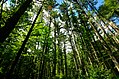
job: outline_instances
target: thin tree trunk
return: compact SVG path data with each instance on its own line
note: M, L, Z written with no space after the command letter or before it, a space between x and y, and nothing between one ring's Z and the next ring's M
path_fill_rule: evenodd
M39 74L38 79L40 79L41 78L42 79L42 76L43 72L42 73L43 69L44 59L44 54L46 46L45 47L46 41L46 36L44 42L44 43L42 47L42 51L43 50L41 55L40 64Z
M46 63L46 59L45 55L47 54L48 48L48 41L47 43L44 50L43 61L42 65L41 70L40 78L38 79L44 79L46 73L44 72L46 71L45 68Z
M57 60L56 56L57 58L56 53L56 20L54 24L55 25L54 28L55 28L54 31L54 54L53 65L54 63L53 72L53 78L56 74L56 68ZM55 19L54 18L54 20L55 20Z
M68 77L67 68L67 57L66 52L65 41L64 42L64 52L65 64L65 71L66 79Z

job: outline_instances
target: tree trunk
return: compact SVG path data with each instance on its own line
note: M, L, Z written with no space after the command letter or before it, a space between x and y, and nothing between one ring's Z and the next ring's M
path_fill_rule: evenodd
M10 76L13 72L16 65L21 55L23 50L24 50L25 45L27 42L29 38L34 26L37 19L42 9L42 6L41 6L39 11L30 29L24 41L23 42L23 43L17 54L17 56L16 56L14 61L13 62L9 71L7 74L7 78L10 78Z
M7 19L7 20L4 27L0 28L0 43L3 43L12 31L15 27L15 26L19 20L22 15L23 15L27 8L30 4L32 1L33 0L26 0L18 10L14 15L13 13L13 16Z
M56 68L57 60L56 56L57 58L56 53L56 23L55 21L54 26L55 24L54 29L55 27L54 32L54 54L53 65L54 63L53 72L53 78L56 74ZM54 20L55 20L55 19L54 18Z
M64 52L65 64L65 74L67 79L67 74L68 76L67 71L67 57L66 52L65 41L64 42Z

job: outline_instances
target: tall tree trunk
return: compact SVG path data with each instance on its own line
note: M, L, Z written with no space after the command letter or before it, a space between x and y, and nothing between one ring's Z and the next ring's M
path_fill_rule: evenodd
M23 50L24 50L25 45L27 42L29 38L34 26L37 19L42 9L42 6L41 6L35 19L26 37L25 40L24 40L22 45L18 52L16 58L15 56L15 60L14 60L8 73L7 72L7 77L10 78L10 76L13 72L16 65L21 55Z
M18 10L14 15L13 13L13 16L8 19L7 20L4 27L0 28L0 43L3 43L5 40L9 35L15 27L15 26L19 20L22 15L23 15L27 8L30 4L32 1L33 0L26 0Z
M46 69L45 71L46 60L46 56L45 55L47 54L48 50L48 41L45 46L45 48L43 52L44 52L42 65L41 70L40 78L38 79L44 79L45 78L45 74L47 73L45 73Z
M64 52L65 64L65 71L66 79L68 75L67 70L67 57L66 52L65 41L64 42Z
M43 49L40 59L41 57L40 61L39 74L38 79L40 79L41 78L42 79L42 76L43 72L42 73L44 62L44 54L46 46L46 36L45 38L44 43L42 47L42 51Z
M54 54L53 65L54 63L53 72L53 78L56 74L56 68L57 60L56 56L57 58L56 53L56 20L54 24L55 25L54 28L55 28L54 31ZM54 18L54 20L55 20L55 19Z

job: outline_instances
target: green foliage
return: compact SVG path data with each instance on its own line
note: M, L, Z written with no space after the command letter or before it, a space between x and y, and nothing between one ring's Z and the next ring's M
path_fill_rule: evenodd
M119 17L118 12L119 14L118 7L119 9L118 1L116 0L104 0L104 4L101 6L99 8L100 13L107 19L110 19L113 15L114 17L114 14L118 15Z
M90 65L88 67L88 74L89 72L88 78L91 79L110 79L114 78L113 73L112 75L111 70L105 69L106 68L102 65L96 66L98 67Z
M14 79L40 79L38 78L47 79L116 79L116 78L118 71L116 71L115 63L114 61L118 61L118 44L119 36L109 35L112 33L106 33L102 32L102 33L98 30L101 25L102 20L99 18L95 20L94 18L95 12L91 10L90 11L89 5L86 1L88 0L80 0L78 4L76 1L68 0L64 1L61 5L56 4L56 0L46 0L43 5L43 9L44 13L42 11L41 13L37 20L30 36L19 59L11 76ZM5 42L0 44L0 79L4 79L4 78L10 69L12 64L14 63L15 57L17 57L17 53L21 47L24 39L25 39L28 32L31 26L39 8L41 4L38 0L33 0L32 4L29 7L22 16L14 29L7 38ZM7 7L7 6L3 8L1 24L2 28L4 26L6 22L5 21L17 11L19 7L23 4L24 0L19 0L19 2L16 0L11 0L10 3L10 7ZM116 10L118 13L118 6L116 0L105 0L105 4L101 6L99 10L106 18L108 18L112 17ZM93 6L97 3L93 0L91 0L93 5ZM110 55L114 57L115 59L113 62L112 58L110 56ZM105 36L101 34L103 33L109 36ZM81 4L85 5L82 8ZM47 14L51 16L47 16L44 14ZM48 9L49 5L51 9ZM85 9L88 8L89 10Z

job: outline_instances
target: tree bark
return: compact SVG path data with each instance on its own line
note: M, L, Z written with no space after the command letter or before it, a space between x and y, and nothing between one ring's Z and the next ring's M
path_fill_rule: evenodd
M55 28L54 31L54 54L53 65L54 63L53 72L53 77L55 77L56 73L56 68L57 60L56 56L57 58L56 54L57 56L56 51L56 26L53 28ZM54 24L55 26L56 24L56 20ZM54 20L55 20L55 19L54 18Z
M67 68L67 57L66 52L65 41L64 42L64 52L65 64L65 71L66 79L68 77Z
M3 43L12 31L15 27L15 26L18 22L21 16L23 15L27 8L30 4L32 1L33 0L26 0L18 10L14 15L13 13L13 16L7 19L7 20L4 27L0 28L0 43Z

